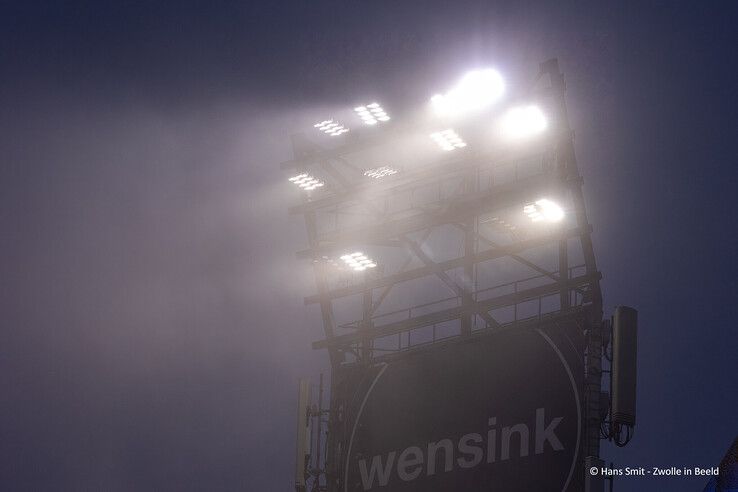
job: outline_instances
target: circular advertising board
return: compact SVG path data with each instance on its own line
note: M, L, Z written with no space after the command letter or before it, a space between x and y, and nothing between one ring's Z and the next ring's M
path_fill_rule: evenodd
M578 468L582 428L580 389L583 376L581 358L568 337L538 330L511 331L440 346L379 365L350 409L345 464L341 489L345 492L385 491L527 491L574 491L581 487Z

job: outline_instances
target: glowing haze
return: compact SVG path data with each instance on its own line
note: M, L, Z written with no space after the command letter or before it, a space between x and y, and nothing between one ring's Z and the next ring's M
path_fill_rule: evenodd
M622 452L607 450L606 458L623 464L716 466L738 429L734 370L738 234L733 225L736 206L735 123L733 76L737 69L736 6L730 2L614 5L475 1L455 2L183 2L4 2L0 14L0 154L0 269L3 321L0 331L0 483L5 490L291 490L297 377L317 378L327 367L327 355L309 348L322 334L319 310L302 305L314 286L309 263L294 258L307 244L302 220L286 211L308 193L292 183L277 163L291 159L290 134L300 131L329 146L429 113L429 95L447 93L467 70L494 66L504 77L505 93L488 107L500 112L523 101L506 101L513 88L533 82L539 61L558 56L566 77L569 108L607 306L631 303L640 310L639 426L632 444ZM451 126L464 138L463 128L437 117L438 127L423 129L409 145L356 172L387 165L403 171L370 184L400 178L427 155L440 158L473 151L472 145L446 154L428 136ZM364 124L353 108L379 102L390 121ZM645 478L618 482L618 492L662 490L665 482ZM335 120L351 130L334 138L313 126L338 114ZM701 490L703 479L669 481L669 492ZM443 256L442 240L430 238L428 252ZM381 263L356 275L375 274Z

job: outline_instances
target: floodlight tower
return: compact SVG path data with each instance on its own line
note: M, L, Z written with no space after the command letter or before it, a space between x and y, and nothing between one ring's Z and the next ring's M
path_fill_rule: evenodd
M372 430L363 413L371 392L388 366L403 363L422 351L432 357L445 347L463 347L488 341L497 333L538 332L552 345L565 366L575 394L577 429L571 466L563 487L567 490L599 489L583 476L583 462L598 463L604 423L617 432L634 424L634 391L629 391L634 372L634 318L629 311L621 313L610 337L610 324L603 321L602 294L582 188L566 106L564 78L555 59L543 63L531 89L513 95L524 104L481 114L467 123L454 119L459 111L484 111L498 103L506 89L498 73L487 69L469 74L455 89L432 98L432 103L447 120L404 124L376 101L361 103L343 115L333 115L315 124L315 132L326 144L299 134L292 137L294 159L280 164L303 194L301 203L290 208L291 213L304 215L309 247L296 255L312 263L318 292L305 298L305 305L319 304L326 338L312 344L315 349L327 349L332 367L329 408L323 411L322 400L311 406L305 387L301 387L300 445L305 447L305 433L312 433L314 454L299 462L298 490L361 491L353 464L361 461L363 490L372 490L365 454L377 443L361 436ZM609 401L602 389L602 357L612 337L618 363L627 368L627 380L618 379L621 411L608 421ZM578 361L572 368L552 339L557 336L570 345ZM407 153L404 144L424 138L432 152ZM398 466L398 491L409 475ZM428 481L426 490L447 490Z

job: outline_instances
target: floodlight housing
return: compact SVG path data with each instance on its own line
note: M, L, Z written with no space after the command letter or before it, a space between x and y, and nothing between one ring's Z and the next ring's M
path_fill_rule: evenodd
M364 172L364 176L371 177L369 178L379 179L396 174L399 172L398 170L389 166L382 166L376 168L370 169Z
M315 124L313 127L333 137L338 136L344 133L349 132L349 128L331 119L325 120Z
M437 114L444 115L454 115L486 108L498 100L504 93L504 81L501 75L494 69L486 69L469 72L465 75L454 88L444 94L434 95L431 99L431 103Z
M547 118L539 107L535 105L528 105L510 109L501 117L501 131L504 136L511 140L520 140L535 136L545 131L548 126Z
M466 147L467 145L459 135L452 129L448 129L430 134L430 138L434 140L443 150L448 151L454 150L458 148Z
M302 173L292 177L288 180L295 184L305 191L311 191L317 188L321 187L325 185L325 183L319 179L314 177L307 173Z
M352 253L343 255L340 257L345 263L348 267L355 271L363 271L369 268L374 268L378 265L376 263L362 252L358 251Z
M531 204L526 204L523 208L523 212L534 222L546 222L553 223L561 221L565 215L563 208L553 201L546 198L542 198Z
M390 120L390 117L378 102L373 102L369 104L355 107L354 110L358 116L362 119L363 123L369 125L373 125L386 122Z

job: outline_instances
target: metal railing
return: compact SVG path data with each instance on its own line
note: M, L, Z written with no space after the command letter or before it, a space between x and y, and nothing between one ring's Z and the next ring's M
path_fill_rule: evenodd
M417 347L460 335L460 326L449 333L438 329L450 323L449 319L441 322L431 323L420 327L416 327L394 334L374 339L372 350L380 352L394 352ZM544 304L544 300L549 298L559 300L560 292L534 296L495 307L491 312L513 308L509 319L497 320L497 328L537 320L541 320L561 312L561 306L554 304L548 310ZM410 320L416 317L445 309L462 306L462 296L454 296L380 314L371 318L372 325L376 326ZM482 289L471 294L475 301L488 301L511 294L525 294L532 282L537 286L555 285L559 283L551 276L558 277L558 270L549 274L542 274L528 277ZM570 306L581 306L584 302L583 291L579 288L569 288ZM568 278L573 278L586 271L584 264L568 267ZM358 330L364 322L359 320L339 325L339 329ZM474 318L474 331L491 328L477 314ZM419 334L424 331L428 332L421 342L412 343L412 334ZM526 314L530 310L521 310L522 305L535 305L534 313ZM484 295L501 290L505 291L503 295L491 296ZM384 346L388 341L397 339L396 343L392 342L393 348ZM450 321L457 324L459 320L455 319Z

